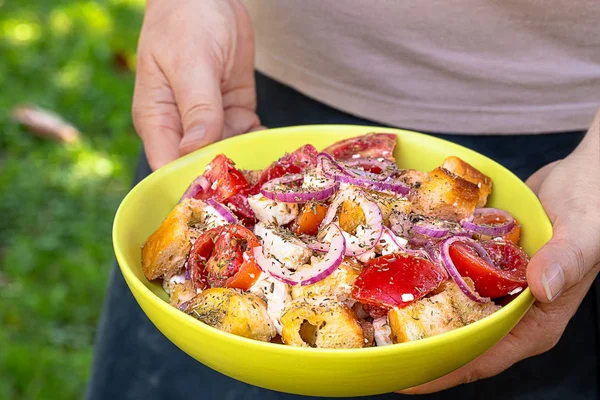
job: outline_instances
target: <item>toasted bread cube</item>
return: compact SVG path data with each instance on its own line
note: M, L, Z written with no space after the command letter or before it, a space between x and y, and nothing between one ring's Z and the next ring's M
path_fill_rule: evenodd
M421 299L404 308L394 308L388 312L388 319L392 332L392 340L397 343L420 339L441 334L477 321L501 308L491 302L480 304L469 299L454 282L449 281L444 284L444 290L432 296ZM472 286L470 279L466 278L467 283Z
M440 218L452 221L458 221L472 214L479 200L479 188L474 184L454 174L443 168L437 168L428 173L428 177L424 180L412 191L410 196L413 212L427 216L436 218Z
M450 296L443 292L443 293L417 301L404 308L394 308L388 312L388 316L389 324L392 331L392 339L394 343L400 343L424 338L450 331L459 327L463 326L456 311L453 306Z
M423 171L408 169L404 169L399 173L398 179L402 182L412 187L419 187L423 181L427 179L428 173Z
M329 276L314 284L305 286L293 286L291 290L293 299L306 299L329 298L334 298L339 301L343 302L351 298L352 287L362 270L362 266L354 258L345 258L338 268Z
M212 288L203 291L188 302L183 311L197 319L213 327L239 336L262 341L269 341L277 334L268 314L266 302L252 293L245 293L231 288Z
M476 207L484 207L491 192L492 184L492 180L475 168L458 157L450 156L443 161L441 167L466 180L478 186L479 190L479 199Z
M173 285L171 290L170 297L170 304L175 307L178 307L185 302L190 300L198 294L194 288L191 280L187 280L182 283L177 283Z
M321 299L317 301L309 301L305 299L292 302L287 308L281 318L283 326L282 337L284 343L290 345L304 347L331 348L360 348L365 346L365 337L361 326L352 310L345 305L333 299Z
M454 307L458 314L461 321L466 325L473 323L493 313L501 308L492 302L480 303L474 302L465 295L455 283L446 282L447 287L446 290L452 297ZM474 283L470 278L465 277L463 278L472 290L474 290Z
M398 195L372 191L367 191L369 199L377 203L382 213L383 220L386 225L389 223L389 218L392 213L399 213L407 215L411 212L411 202L406 198Z
M152 280L159 278L163 278L167 279L179 272L183 266L191 248L191 238L190 225L201 219L203 202L192 199L188 199L176 206L153 234L148 239L142 247L142 269L147 279Z

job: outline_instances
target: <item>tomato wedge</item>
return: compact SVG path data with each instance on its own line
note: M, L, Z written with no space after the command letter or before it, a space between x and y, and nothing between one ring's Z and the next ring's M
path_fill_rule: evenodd
M250 187L250 186L243 174L235 167L235 163L224 155L219 153L206 168L203 175L208 182L208 189L200 191L194 196L196 199L205 200L212 198L220 202L224 202L241 191Z
M240 225L226 225L208 230L198 237L193 246L188 261L188 266L191 270L191 278L195 289L205 289L211 287L227 287L248 290L258 278L261 272L256 264L251 249L260 245L256 237L251 231Z
M262 185L270 180L292 173L299 173L305 170L307 167L316 165L317 150L311 145L304 145L295 151L285 155L263 170L260 174L257 181L254 185L246 185L236 186L237 190L234 190L232 195L227 198L227 204L246 227L251 227L256 223L256 218L253 211L248 202L248 196L258 194ZM242 176L244 175L238 171Z
M507 220L505 216L499 213L487 213L485 214L477 214L475 217L473 222L479 225L492 225L503 224L507 222ZM508 232L501 237L504 241L510 241L517 245L519 244L520 236L521 226L515 218L515 224L513 228ZM478 239L487 240L493 239L488 236L477 234L473 236Z
M316 159L318 152L312 145L308 144L303 146L291 153L285 155L278 160L274 162L263 171L255 184L251 189L249 194L257 194L260 190L263 184L273 179L281 177L287 174L291 174L303 172L306 168L316 165Z
M346 160L364 157L383 158L394 160L393 152L396 142L396 135L383 133L370 133L368 134L339 141L327 147L323 151L332 155L337 160Z
M471 247L460 242L453 243L449 249L449 255L461 275L470 277L474 282L476 291L483 297L497 298L505 296L517 288L523 288L527 286L526 277L526 269L529 259L526 253L519 247L510 241L503 241L492 240L479 242L488 253L495 265L490 265L480 257Z
M370 260L355 282L352 291L353 298L364 304L387 309L394 307L404 307L414 301L423 297L435 289L446 279L443 271L438 267L426 259L409 255L391 254Z

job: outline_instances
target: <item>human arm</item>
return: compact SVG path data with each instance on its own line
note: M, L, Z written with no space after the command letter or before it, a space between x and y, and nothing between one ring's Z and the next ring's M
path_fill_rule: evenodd
M260 122L256 112L256 94L254 78L254 43L252 26L248 13L239 0L180 0L176 2L165 0L149 0L147 6L138 46L138 58L132 112L135 128L142 139L149 164L154 170L177 158L201 147L224 138L251 131L260 127Z
M545 166L529 178L527 183L539 197L553 225L553 238L534 255L528 267L527 274L528 283L537 301L521 321L501 342L469 364L435 381L401 392L412 394L429 393L497 375L519 361L548 351L555 346L597 276L600 269L600 114L599 110L581 144L566 158Z

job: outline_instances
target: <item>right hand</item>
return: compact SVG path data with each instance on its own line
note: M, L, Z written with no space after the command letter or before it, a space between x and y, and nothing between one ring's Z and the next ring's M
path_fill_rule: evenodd
M254 76L254 48L253 31L248 13L239 0L149 0L147 6L138 46L137 70L132 111L134 125L143 142L150 167L154 170L192 151L221 139L259 129L260 122L256 112L256 94Z

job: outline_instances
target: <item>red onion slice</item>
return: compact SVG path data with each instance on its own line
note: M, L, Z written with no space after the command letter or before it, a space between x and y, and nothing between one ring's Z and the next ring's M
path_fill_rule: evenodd
M329 251L330 245L321 241L314 241L309 243L308 243L307 247L312 250L318 252L325 253Z
M261 194L269 199L280 202L293 203L305 203L312 200L317 201L325 200L333 195L337 191L339 184L333 180L324 178L323 186L318 188L297 188L286 186L287 184L303 180L304 174L292 174L270 180L263 185L260 190Z
M321 165L322 171L325 176L338 182L349 184L372 190L393 192L402 195L409 194L410 188L402 182L397 180L390 176L385 174L375 174L361 170L353 170L346 168L338 163L329 155L321 153L318 159Z
M330 155L326 153L320 153L317 157L317 162L321 169L322 173L326 176L331 179L337 174L343 174L348 176L352 176L345 168L336 162L334 158Z
M202 175L194 180L190 185L181 198L180 202L188 198L195 198L198 194L202 192L206 192L209 188L210 184L207 179L207 178Z
M481 234L494 237L501 236L509 232L514 227L515 223L514 217L509 213L507 211L495 208L479 208L474 211L473 215L461 222L462 226L467 230ZM479 224L475 223L474 220L477 215L486 215L488 214L500 215L507 220L503 223L491 225Z
M401 248L403 252L416 257L420 257L426 259L430 261L439 268L444 275L446 279L449 277L445 267L443 267L440 259L438 247L434 245L431 241L423 248L417 249L411 249L401 245L397 240L398 237L391 229L384 226L384 232L387 232L389 236L396 245Z
M346 249L344 237L340 228L336 224L331 224L337 231L332 237L331 243L328 251L319 262L315 264L302 266L295 271L289 270L275 259L265 257L262 250L262 246L254 247L253 254L258 266L264 272L289 285L299 285L304 286L313 284L318 282L325 278L335 271L343 261Z
M434 239L421 235L417 236L414 236L410 238L408 242L411 247L423 247L432 246L434 243Z
M483 247L473 239L461 236L454 236L441 243L440 250L440 256L442 263L450 276L466 296L470 299L478 303L485 303L490 301L490 298L481 297L477 292L471 289L461 276L451 258L449 252L450 246L454 243L458 241L462 242L472 247L484 261L488 262L492 267L494 264L489 255Z
M229 208L213 199L214 198L209 198L206 202L216 210L218 214L226 220L230 224L237 224L240 222L235 215L231 211Z
M187 300L189 301L186 301L180 304L177 308L181 311L185 312L185 311L191 300Z
M348 200L355 202L362 208L366 221L365 225L363 226L364 232L357 238L346 232L342 231L346 239L346 255L353 256L358 256L373 248L378 242L383 231L383 217L379 206L374 202L369 200L361 190L352 188L348 189L338 193L331 205L329 207L321 226L325 227L333 221L342 202Z
M412 230L416 233L434 238L440 238L445 236L449 233L449 229L444 227L438 226L434 224L428 223L418 223L413 225Z

